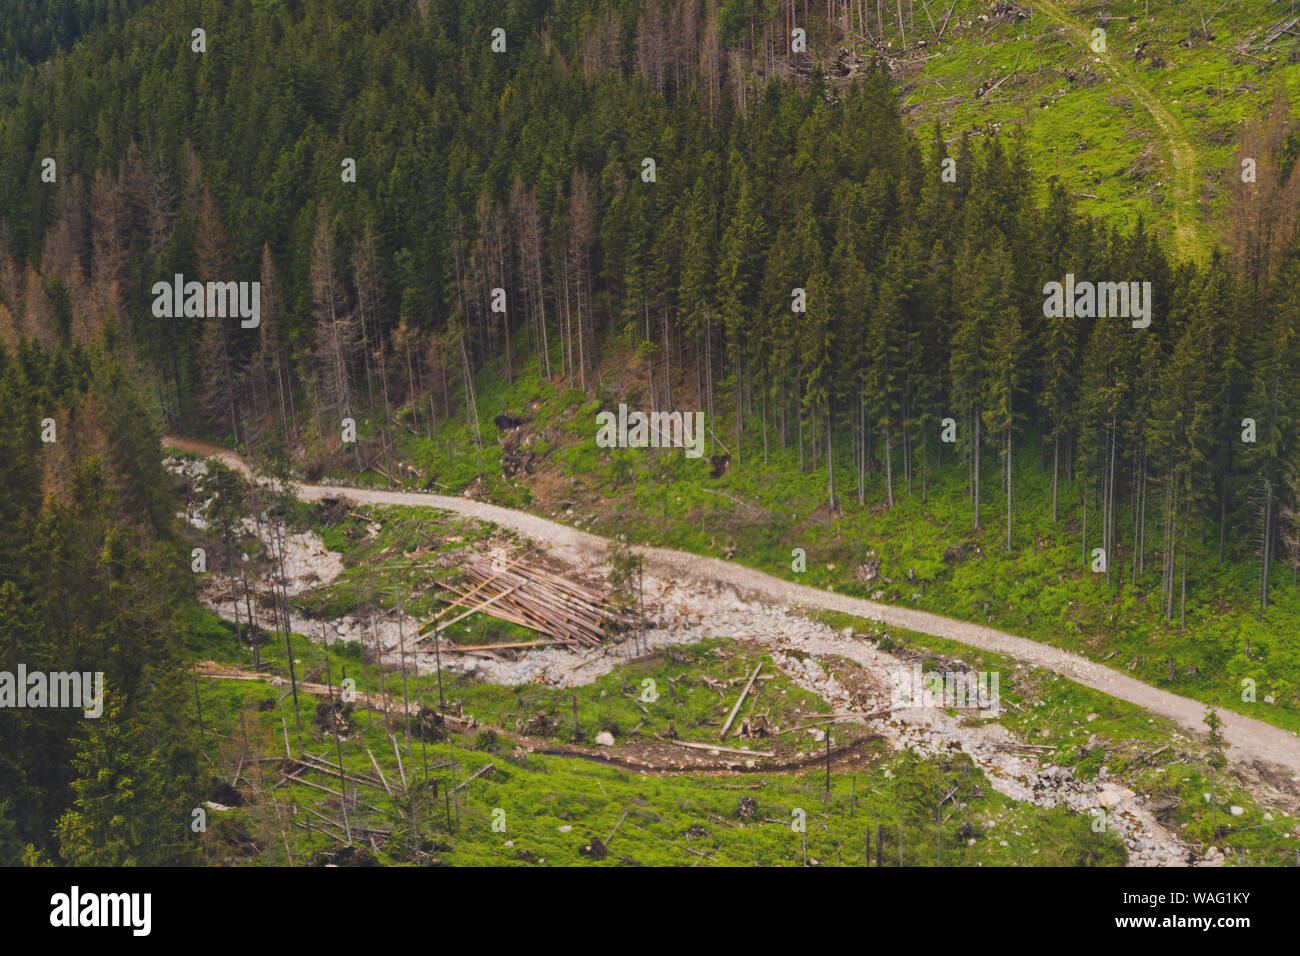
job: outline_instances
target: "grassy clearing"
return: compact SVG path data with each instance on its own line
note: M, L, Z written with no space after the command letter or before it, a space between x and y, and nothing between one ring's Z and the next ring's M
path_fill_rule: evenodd
M977 670L999 673L999 691L1006 708L998 722L1021 741L1053 747L1046 760L1066 768L1082 781L1123 780L1128 787L1148 796L1160 822L1190 845L1204 849L1212 845L1224 851L1231 865L1294 865L1300 846L1300 829L1294 816L1262 807L1240 778L1220 776L1215 785L1217 816L1208 801L1211 785L1205 748L1166 719L1045 670L1024 665L1001 655L977 650L944 639L893 628L882 634L879 624L825 611L814 615L836 629L848 626L866 633L876 633L883 649L922 655L924 668L944 669L954 657ZM1230 806L1241 807L1241 815L1232 816Z
M528 754L485 730L433 742L404 737L398 720L387 726L382 715L355 711L341 749L347 773L375 776L371 753L391 787L405 775L413 796L362 785L348 825L393 831L375 836L377 851L358 851L345 862L410 863L444 862L459 865L799 865L805 858L819 865L865 865L870 832L873 863L878 843L885 866L901 862L906 865L943 865L1121 864L1126 850L1111 833L1093 833L1085 817L1010 801L995 792L964 756L929 761L886 753L878 744L856 754L853 768L832 775L829 793L821 769L804 773L641 774L577 758ZM312 724L316 701L300 694L297 726L289 699L265 683L205 679L197 682L214 782L229 779L243 755L245 803L228 810L211 810L206 845L211 860L251 865L340 861L341 834L310 810L341 823L338 798L318 788L341 786L327 770L306 775L317 787L295 782L273 790L286 734L291 748L334 762L340 746ZM660 671L654 662L635 663L575 692L582 726L605 727L633 717L622 691L650 675L684 667L696 678L677 699L660 696L676 726L702 732L716 723L717 696L701 678L734 674L758 652L719 640L680 652L691 656ZM546 706L546 688L510 689L468 685L452 688L464 712L508 720L512 708ZM238 657L229 628L207 614L195 614L189 648L197 657ZM790 717L826 709L812 696L773 682L762 693L786 699ZM294 644L300 670L311 667L325 652L300 638ZM329 651L335 673L356 662L345 645ZM951 791L957 795L944 808L937 833L934 802ZM615 835L603 856L591 839L605 840ZM464 786L449 801L452 773ZM792 828L800 810L806 822L806 834ZM437 700L426 682L420 698Z
M1233 176L1245 121L1262 114L1276 84L1297 91L1297 71L1285 68L1298 47L1290 36L1274 45L1272 64L1233 52L1244 40L1284 16L1287 10L1258 4L1230 3L1218 9L1163 3L1148 17L1148 0L1115 0L1105 5L1027 3L1031 16L1025 20L980 21L990 8L980 0L959 0L943 42L930 51L919 72L904 69L901 84L910 118L917 123L941 122L949 134L1023 126L1035 170L1044 183L1056 176L1079 198L1081 210L1124 228L1143 216L1166 234L1180 217L1192 228L1179 251L1203 261L1216 239L1214 226ZM1106 29L1106 55L1122 78L1107 71L1077 34L1068 32L1052 18L1049 5L1089 35L1096 27ZM1192 152L1190 190L1175 182L1171 150L1177 140ZM1163 128L1124 81L1140 85L1173 120L1173 129ZM991 95L975 98L978 87L1008 77ZM1210 39L1201 34L1201 15L1210 16ZM931 35L921 20L920 36Z

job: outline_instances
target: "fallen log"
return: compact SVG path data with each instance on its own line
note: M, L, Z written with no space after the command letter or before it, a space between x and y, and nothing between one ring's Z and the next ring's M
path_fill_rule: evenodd
M746 684L723 726L718 739L724 739L741 706L748 695L762 667L762 662L760 662Z
M872 712L862 713L840 713L816 719L781 732L780 734L791 733L806 729L822 724L858 719L863 720L872 719L889 714L893 708L885 707Z
M553 639L527 642L514 642L480 645L469 645L458 647L442 647L441 652L445 654L452 653L472 653L493 650L520 649L545 646L571 646L579 642L568 639Z
M475 779L490 770L494 769L496 763L490 762L452 789L452 794L464 788Z
M675 740L668 742L677 746L708 751L713 751L751 757L776 757L774 752L747 750L708 743L703 743Z
M948 24L956 5L956 0L953 0L948 12L944 19L936 37L936 42L942 39L942 37L947 28Z
M370 750L366 747L366 752L379 776L387 793L391 797L393 793L376 759Z
M435 627L432 633L437 634L454 624L475 613L485 610L519 588L518 584L509 589L501 592L478 605L471 608L463 614ZM428 638L432 634L424 634L416 638L416 643Z
M428 621L423 624L417 629L417 633L423 631L431 624L439 620L442 616L450 611L452 607L448 607L441 611ZM465 597L471 596L497 576L504 573L510 566L505 567L507 568L502 568L498 575L496 575L471 590Z

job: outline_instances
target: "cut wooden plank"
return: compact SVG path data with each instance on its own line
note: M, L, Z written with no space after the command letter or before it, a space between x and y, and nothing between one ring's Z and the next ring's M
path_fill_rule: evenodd
M432 633L436 634L442 631L461 620L473 614L484 610L501 600L520 586L516 585L508 590L501 592L453 619L437 626ZM416 638L415 644L428 638L432 634L425 634Z
M523 560L523 558L518 558L505 567L501 568L495 575L479 584L475 587L471 588L463 597L471 597L483 587L507 572L513 566ZM424 631L426 627L442 618L442 615L448 613L452 607L443 607L443 609L416 628L416 632ZM441 587L448 587L444 583ZM440 580L437 584L441 584Z
M367 748L365 749L382 782L385 789L390 797L393 795L386 779L372 752Z
M445 597L449 604L466 608L471 612L477 607L494 616L557 638L597 646L605 640L608 626L626 626L632 621L629 617L606 606L604 597L580 584L560 578L543 569L531 567L519 559L505 569L488 567L484 562L471 563L463 569L464 581L469 590L438 582L453 597ZM474 606L469 599L477 593L488 600ZM424 624L421 629L426 631L436 618Z
M517 649L546 646L571 646L579 642L569 639L552 639L526 642L514 642L479 645L469 645L458 647L443 647L441 652L445 654L450 653L473 653L494 650Z
M321 790L335 796L342 797L342 794L332 789L312 782L313 781L298 777L293 777L292 782L309 786L310 787ZM281 779L288 779L287 777Z
M607 847L630 811L630 808L625 808L620 818L605 840L604 843Z
M748 694L762 667L762 661L756 667L745 686L725 722L719 735L719 739L725 739L727 732L735 718L741 706Z
M550 635L550 631L547 630L536 621L523 616L506 602L487 608L484 612L493 617L528 629L542 632ZM561 638L568 637L567 633L553 636ZM433 635L424 635L417 640L422 640Z
M470 597L486 584L493 580L498 576L505 573L511 567L523 559L518 559L514 562L501 569L498 573L481 584L471 589L464 597ZM429 620L425 622L417 629L417 633L424 630L431 624L439 620L442 616L450 611L452 607L448 607Z
M381 781L356 772L342 769L334 762L315 757L313 755L304 753L302 758L293 758L299 762L306 762L312 768L336 777L341 775L349 781L376 789L381 788Z
M883 716L891 712L892 707L886 707L871 712L861 713L839 713L816 719L781 732L783 734L806 729L822 724L858 719L865 720Z
M452 789L453 794L462 789L478 777L496 766L494 762L490 762Z
M688 748L753 757L776 757L775 752L744 750L715 744L674 740L669 742L674 745Z
M956 5L956 0L953 1L936 37L936 42L942 39L942 37L947 28L948 24Z

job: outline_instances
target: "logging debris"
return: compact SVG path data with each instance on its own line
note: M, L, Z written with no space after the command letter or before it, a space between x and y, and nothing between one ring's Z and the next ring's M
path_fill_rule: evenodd
M594 647L602 644L613 630L633 626L633 618L611 607L606 594L535 566L525 565L521 559L504 566L499 562L481 560L465 565L460 586L439 582L446 593L439 596L449 605L420 627L418 642L438 634L455 621L478 611L541 633L557 641ZM437 622L451 608L464 608L466 612L445 623Z

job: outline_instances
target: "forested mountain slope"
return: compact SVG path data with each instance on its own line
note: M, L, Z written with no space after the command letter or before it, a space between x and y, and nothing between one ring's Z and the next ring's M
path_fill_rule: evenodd
M1029 600L1009 584L1078 581L1096 632L1172 642L1213 615L1259 615L1256 637L1216 633L1179 669L1172 654L1132 658L1144 679L1188 680L1202 697L1230 701L1242 676L1263 679L1285 722L1295 719L1299 686L1288 618L1267 615L1300 566L1300 425L1295 406L1300 324L1298 129L1283 68L1251 72L1250 100L1224 128L1194 129L1164 96L1157 105L1184 129L1147 156L1148 175L1191 176L1173 199L1112 207L1080 193L1079 175L1113 183L1119 157L1081 174L1080 145L1031 108L1025 124L972 121L972 100L947 113L924 87L935 124L917 123L909 86L945 80L946 63L1026 105L1021 72L985 73L981 57L1025 19L960 2L951 25L925 24L948 60L897 56L883 19L844 3L353 0L192 0L26 20L0 91L0 335L15 409L5 447L13 446L11 619L49 600L65 611L59 635L96 634L118 653L128 701L144 666L166 668L184 555L171 536L153 448L159 422L254 449L283 444L309 475L385 467L401 457L459 491L528 498L527 474L508 473L499 443L525 418L551 419L549 472L621 503L617 520L634 524L642 492L670 511L673 492L752 491L776 517L740 542L738 559L767 563L815 540L859 567L864 533L912 543L884 572L923 582L889 598L921 602L927 577L964 616L1022 615ZM619 405L707 413L711 461L664 468L593 447L594 413ZM261 283L257 323L158 314L155 283L184 280ZM72 855L90 806L48 835L74 793L66 761L47 804L4 838ZM1106 124L1132 111L1089 81L1076 99L1037 107ZM142 714L141 732L162 755L140 774L186 767L184 747ZM969 593L948 547L1001 574L996 597ZM664 532L722 551L685 506ZM1054 308L1048 284L1077 282L1119 284ZM1134 22L1143 30L1182 30L1188 14L1157 10ZM60 562L58 522L82 521L75 558ZM1244 39L1269 25L1228 9L1216 16ZM1206 156L1227 167L1213 196L1200 196ZM67 444L38 448L39 420L58 420ZM897 9L902 32L939 10ZM340 443L344 419L358 422L359 443ZM1153 65L1121 73L1145 84ZM1051 32L1051 56L1070 57ZM834 580L872 594L874 583Z
M187 554L176 532L171 488L158 460L158 431L127 370L114 358L111 331L107 344L46 352L32 343L15 351L0 348L0 399L7 410L2 427L0 466L0 670L9 675L41 671L103 673L103 714L87 720L79 709L15 709L9 700L0 727L0 860L9 865L42 858L84 865L184 862L192 851L170 833L154 834L155 821L179 818L195 800L197 757L178 660L181 604L190 598Z
M17 73L27 64L36 64L59 52L69 50L82 35L105 23L120 22L132 12L143 5L144 0L10 0L0 11L0 69Z

